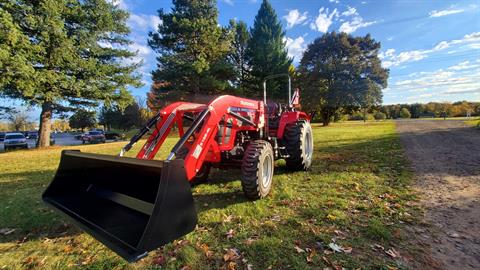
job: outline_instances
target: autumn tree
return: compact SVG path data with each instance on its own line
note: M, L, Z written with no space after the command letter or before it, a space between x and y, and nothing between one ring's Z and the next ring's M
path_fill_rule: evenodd
M368 35L361 37L354 37L348 34L331 32L316 39L307 47L297 70L303 94L302 104L308 110L318 110L324 125L328 125L336 114L344 109L367 108L381 104L382 98L382 89L387 86L388 70L381 67L381 62L377 55L381 45Z
M149 45L157 54L157 69L153 71L152 79L164 87L152 88L151 92L153 96L162 96L170 100L188 97L191 100L210 98L209 96L225 92L231 87L228 82L233 76L233 70L231 65L227 62L226 55L230 52L232 36L229 30L218 25L218 11L216 7L216 1L208 0L187 1L183 0L173 0L172 10L168 13L161 9L157 12L163 23L159 25L157 30L149 34ZM155 99L151 96L150 101Z
M54 113L77 109L81 107L96 106L98 102L126 104L131 101L127 86L141 86L140 77L135 71L139 64L125 61L136 54L126 48L130 42L127 37L129 30L126 24L128 13L106 0L50 0L30 1L2 0L0 4L0 95L15 99L23 100L26 104L41 107L38 146L43 147L50 145L51 118Z

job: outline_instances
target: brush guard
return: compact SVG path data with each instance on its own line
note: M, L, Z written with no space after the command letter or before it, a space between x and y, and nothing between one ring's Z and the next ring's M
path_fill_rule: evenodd
M166 161L148 160L97 154L83 153L79 151L63 150L59 168L52 182L41 197L45 202L68 217L78 226L129 262L136 261L145 256L150 251L174 240L194 230L197 222L197 217L190 186L185 173L184 160L180 159Z

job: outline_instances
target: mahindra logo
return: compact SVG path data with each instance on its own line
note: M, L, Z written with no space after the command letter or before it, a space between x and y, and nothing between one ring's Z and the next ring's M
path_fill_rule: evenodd
M255 107L255 104L253 103L241 100L240 103L242 105L246 106Z

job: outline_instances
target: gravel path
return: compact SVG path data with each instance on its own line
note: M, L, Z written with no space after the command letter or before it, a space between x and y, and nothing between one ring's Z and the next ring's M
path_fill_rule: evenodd
M414 228L410 228L415 242L420 247L426 249L427 257L419 260L414 260L412 268L443 269L480 269L480 130L468 126L461 121L425 120L397 121L397 128L416 177L415 186L421 196L421 203L425 210L424 222L429 226Z

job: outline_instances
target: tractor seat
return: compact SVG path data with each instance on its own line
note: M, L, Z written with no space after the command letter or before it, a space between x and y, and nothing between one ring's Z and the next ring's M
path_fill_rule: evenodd
M278 103L272 102L268 101L270 102L267 102L267 113L269 117L270 118L274 118L281 114L281 107Z

